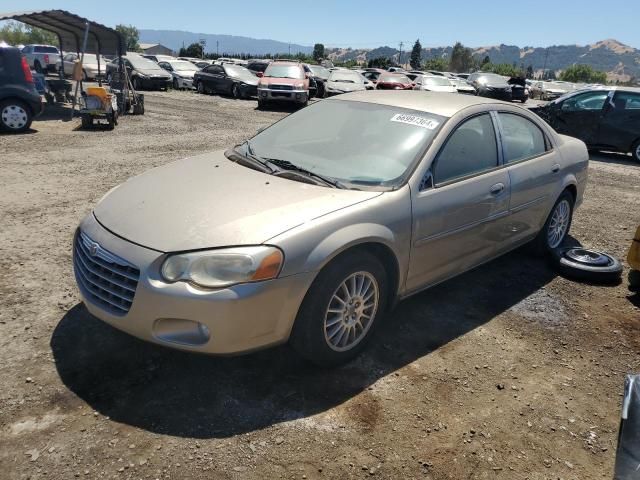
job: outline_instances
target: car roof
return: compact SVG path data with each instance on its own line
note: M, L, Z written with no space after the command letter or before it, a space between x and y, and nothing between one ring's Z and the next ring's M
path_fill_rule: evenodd
M363 102L422 111L446 117L451 117L459 111L466 108L478 105L501 104L506 103L493 99L467 95L452 95L448 93L413 91L395 91L375 90L343 94L330 100Z

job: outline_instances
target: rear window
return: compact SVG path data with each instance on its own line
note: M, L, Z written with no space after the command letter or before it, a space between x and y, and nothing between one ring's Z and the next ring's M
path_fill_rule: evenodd
M56 54L59 53L57 48L52 46L35 46L34 48L34 52L37 53L52 53Z
M398 83L407 84L411 83L411 82L407 76L403 75L395 74L391 74L393 75L381 75L379 79L379 82L386 83L384 82L393 83Z

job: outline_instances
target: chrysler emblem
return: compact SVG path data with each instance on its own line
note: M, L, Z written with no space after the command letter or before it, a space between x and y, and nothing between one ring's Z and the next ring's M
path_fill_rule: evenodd
M91 256L96 256L98 252L99 248L99 244L94 242L89 245L89 252Z

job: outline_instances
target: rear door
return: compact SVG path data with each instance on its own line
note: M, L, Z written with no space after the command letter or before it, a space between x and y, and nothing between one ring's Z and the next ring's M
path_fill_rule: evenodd
M407 279L407 288L413 291L441 281L464 271L496 255L503 246L502 234L508 213L510 185L508 171L501 167L496 133L491 115L483 112L460 123L449 137L435 159L431 172L433 177L423 181L419 191L412 195L413 227L411 259Z
M552 126L560 133L578 138L589 145L596 145L598 129L601 121L604 115L604 109L609 93L607 90L597 90L583 93L572 96L566 99L556 106L555 113L552 120Z
M620 91L615 91L609 101L605 106L605 111L604 116L600 124L597 137L597 144L604 147L609 147L626 153L630 151L633 144L636 140L640 139L640 93Z

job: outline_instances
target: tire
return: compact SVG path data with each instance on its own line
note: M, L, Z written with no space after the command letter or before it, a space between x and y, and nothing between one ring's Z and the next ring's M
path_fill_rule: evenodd
M88 76L85 70L83 68L82 80L83 82L87 82L89 80L88 77Z
M266 107L266 102L261 100L258 100L258 109L260 110L264 110Z
M365 347L375 329L381 322L381 318L385 311L387 295L387 275L383 266L377 258L365 251L350 251L334 260L322 270L307 293L298 313L291 336L290 343L299 355L317 365L323 367L334 367L349 361L359 354ZM351 289L351 278L356 280L354 292L361 290L364 285L368 284L364 294L353 295L352 303L342 301L348 299L347 291ZM334 321L333 325L326 325L327 321ZM346 311L353 314L344 316ZM326 318L330 315L336 315L332 318Z
M108 124L107 129L110 130L114 130L116 124L116 120L114 114L111 114L108 119Z
M134 90L136 91L140 91L141 89L141 84L139 79L137 78L139 77L134 77L132 80L132 85Z
M204 85L201 81L198 81L196 84L196 89L199 94L205 94L206 92Z
M573 196L569 191L564 190L555 203L544 225L533 242L535 252L539 254L549 254L561 246L569 233L571 225L575 200ZM553 218L559 208L563 210L557 214L561 217ZM554 236L550 232L550 228L556 229ZM558 221L562 221L562 227L557 223ZM565 215L569 217L565 220ZM565 210L568 206L568 211ZM558 206L563 205L563 207Z
M179 90L180 88L178 80L175 77L173 80L173 87L175 90Z
M640 162L640 140L639 138L633 145L631 153L633 158L636 162Z
M82 129L88 129L92 127L93 125L93 118L89 115L82 115L81 120L81 125Z
M235 99L240 99L242 96L240 90L240 89L237 83L234 83L231 88L231 96Z
M628 276L629 287L628 287L630 291L638 293L640 293L640 271L636 270L630 270Z
M1 130L13 133L22 133L30 128L33 118L31 110L25 103L17 99L8 99L0 102L0 130Z
M619 283L623 268L621 262L615 258L605 253L587 249L580 247L566 247L557 249L554 253L554 259L556 263L556 267L561 275L571 279L580 280L592 283L603 284Z
M326 94L326 92L325 87L323 82L318 82L317 86L317 90L316 97L320 99L325 98Z

